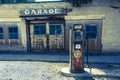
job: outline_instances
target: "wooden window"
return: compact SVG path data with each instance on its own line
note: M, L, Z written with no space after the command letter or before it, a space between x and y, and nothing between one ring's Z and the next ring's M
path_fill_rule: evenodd
M38 24L34 25L34 35L45 35L46 33L46 24Z
M4 32L3 27L0 27L0 44L4 44L5 43L4 40Z
M19 39L18 34L18 27L16 26L10 26L12 27L8 27L9 39Z
M62 25L60 24L50 24L49 27L50 27L49 31L51 35L61 35L62 33Z
M3 27L0 27L0 40L3 39L4 39L4 34Z
M93 24L87 24L85 27L85 31L86 35L85 33L85 38L96 38L97 36L97 25Z

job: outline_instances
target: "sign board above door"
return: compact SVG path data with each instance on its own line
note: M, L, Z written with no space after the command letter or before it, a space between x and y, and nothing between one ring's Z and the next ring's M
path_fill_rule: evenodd
M63 8L51 8L47 9L31 9L21 10L20 13L21 18L23 15L23 17L26 16L33 16L31 17L38 16L49 16L54 15L52 16L57 15L67 15L67 9Z

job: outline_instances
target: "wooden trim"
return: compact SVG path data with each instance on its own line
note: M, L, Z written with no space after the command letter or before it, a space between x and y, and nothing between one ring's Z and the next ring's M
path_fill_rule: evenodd
M27 38L26 36L27 40L27 51L30 52L31 52L31 43L30 34L30 30L29 21L25 20L26 26L26 30Z
M38 21L30 21L30 24L44 24L48 23L53 24L51 23L56 24L63 24L64 21L62 20L57 21L59 20L41 20L43 21L39 20L40 21L36 20Z
M9 44L19 44L20 43L19 39L12 39L7 41L9 41Z

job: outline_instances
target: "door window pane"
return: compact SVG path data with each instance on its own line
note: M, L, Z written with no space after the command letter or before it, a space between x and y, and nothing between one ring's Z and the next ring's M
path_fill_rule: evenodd
M10 27L8 28L9 34L9 39L18 39L18 27Z
M49 31L51 35L61 35L62 33L62 28L61 24L50 24L49 27L50 28Z
M4 39L3 30L2 26L1 28L0 26L0 39Z
M84 32L86 33L85 36L87 38L96 38L97 36L97 26L96 25L92 25L88 24L90 25L86 25L85 28L86 31Z
M34 25L34 35L45 35L46 33L46 25L44 24L36 24L38 25Z

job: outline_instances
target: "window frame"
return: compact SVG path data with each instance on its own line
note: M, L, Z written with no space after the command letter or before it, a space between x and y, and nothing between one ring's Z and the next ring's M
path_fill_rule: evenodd
M90 39L97 39L98 32L97 34L98 30L97 24L86 24L85 27L85 34L92 33L95 33L97 35L94 37L88 37L89 40ZM96 27L96 31L88 31L86 30L86 26L89 26L92 27L90 26L94 27L92 26ZM85 38L87 38L86 35L85 36Z
M19 30L18 26L8 26L8 40L19 40ZM17 28L17 33L11 33L13 34L17 34L17 39L10 39L10 35L9 28Z
M49 23L49 34L52 35L62 35L63 33L62 34L63 29L62 28L63 24L57 24L51 23L53 24ZM59 25L61 26L61 34L51 34L50 31L50 25ZM56 30L56 26L55 27Z
M5 27L1 26L0 27L1 28L3 29L3 33L0 33L1 34L3 34L3 39L0 39L0 40L4 40L4 28Z
M38 36L36 35L42 35L40 36L45 35L46 35L46 24L44 23L40 24L35 24L33 25L33 29L34 35ZM44 25L45 29L45 34L41 34L41 31L39 34L35 34L35 26L39 26L40 28L40 25ZM39 29L38 32L40 29L39 27Z

